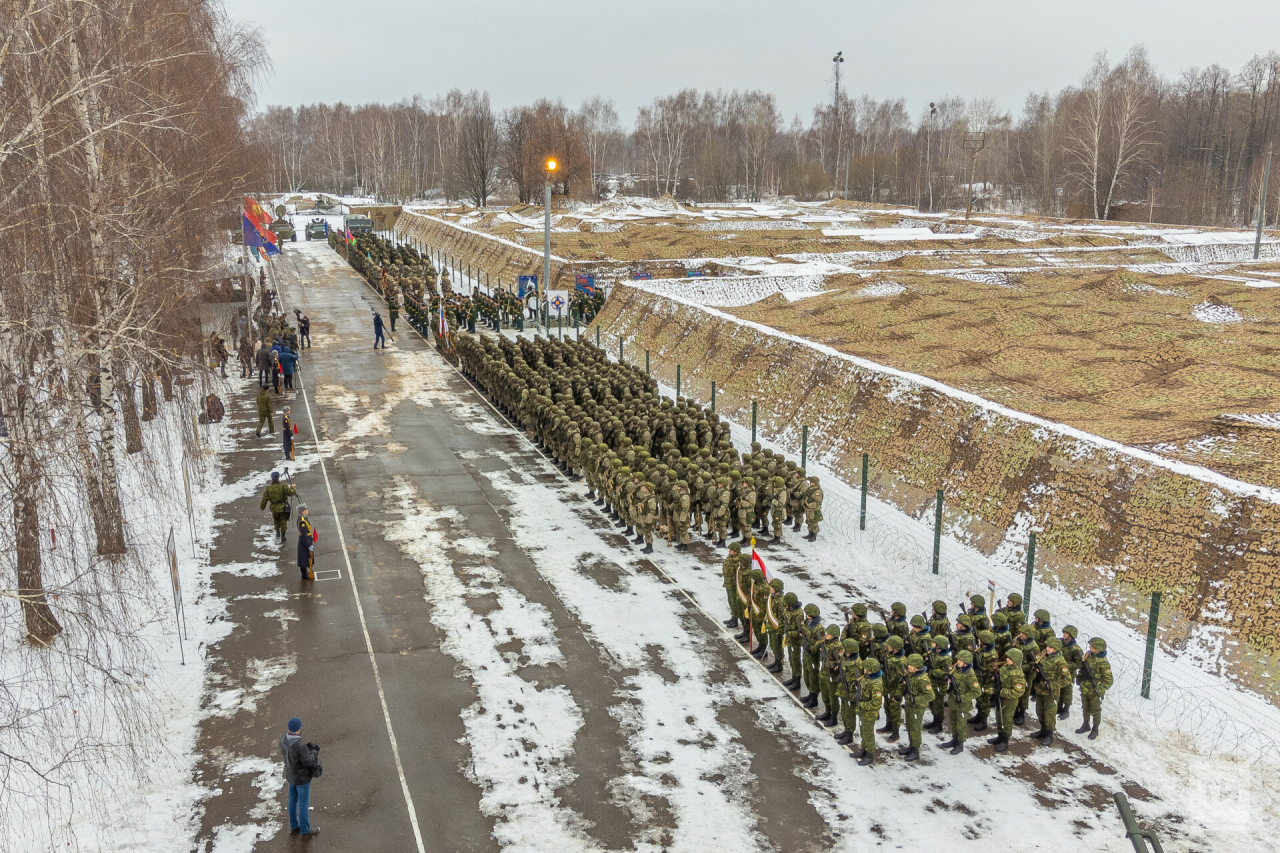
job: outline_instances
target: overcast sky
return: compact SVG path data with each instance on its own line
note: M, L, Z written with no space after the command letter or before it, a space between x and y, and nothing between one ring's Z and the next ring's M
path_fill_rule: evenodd
M633 125L636 107L679 89L761 89L774 93L787 120L797 112L807 124L815 103L830 98L832 55L844 51L844 83L854 94L905 98L912 114L944 96L989 97L1016 114L1029 90L1057 90L1079 79L1098 50L1119 58L1134 44L1144 44L1155 66L1169 78L1189 67L1218 63L1235 71L1254 54L1280 49L1280 0L1071 0L1054 4L1040 0L842 0L734 0L553 0L547 3L482 0L442 3L417 0L225 0L232 16L262 27L274 65L259 104L393 102L419 93L429 98L454 88L487 90L497 109L546 97L574 106L596 93L614 99L625 127Z

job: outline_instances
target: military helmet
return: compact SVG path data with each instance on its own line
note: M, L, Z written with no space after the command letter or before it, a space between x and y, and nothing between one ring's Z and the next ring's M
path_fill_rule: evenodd
M859 617L865 618L867 614L867 607L864 603L858 602L853 605L852 608L853 613Z
M1008 618L1006 614L1002 612L997 612L992 615L991 620L993 625L999 627L1005 627L1008 623Z
M894 602L891 607L891 611L896 616L906 616L906 605L900 602Z
M866 674L874 674L880 672L881 668L879 660L874 657L872 657L863 661L863 669Z
M978 640L984 644L993 644L995 641L995 637L994 633L988 630L985 630L978 633Z
M902 649L904 644L901 636L895 634L888 637L885 642L886 647L896 652Z
M926 627L926 623L924 617L920 615L911 616L910 624L912 628L922 629Z
M1018 593L1014 592L1009 594L1007 601L1009 606L1016 607L1021 607L1023 600L1022 596Z
M809 604L804 606L804 612L806 616L812 619L818 617L820 612L818 606L814 604Z
M967 614L962 614L957 619L957 623L967 628L971 628L973 623L972 617Z
M762 447L761 443L757 441L753 441L750 446L753 453L759 453Z
M857 640L853 638L847 638L842 641L842 649L845 654L856 655L860 653L860 647Z
M1006 654L1007 659L1011 660L1016 664L1021 664L1023 661L1023 654L1021 650L1016 648L1010 648Z
M798 596L792 592L788 592L783 596L784 604L790 607L798 606Z
M933 611L940 616L947 616L947 606L945 602L940 600L935 600L932 605Z
M946 635L937 635L933 637L932 642L940 651L948 651L950 648L950 641Z
M785 481L783 477L779 476L775 476L773 479L774 486L780 486L785 485Z
M840 632L839 626L833 623L827 625L824 630L827 635L834 638L839 636Z
M1034 612L1034 617L1037 622L1046 623L1046 624L1050 622L1050 615L1048 611L1043 609L1039 609Z
M782 591L784 585L782 580L778 578L774 578L769 581L769 586L773 589L778 592Z
M1056 652L1061 650L1062 642L1060 638L1056 637L1046 639L1045 643L1045 647Z
M1068 625L1063 628L1063 633L1069 635L1073 639L1078 638L1078 629L1072 625Z
M807 477L810 483L817 485L820 479L815 475Z
M888 636L888 630L887 626L881 623L877 623L872 626L872 634L875 639L883 639Z
M758 569L752 569L748 571L748 578L754 581L763 581L763 573Z
M973 655L968 649L957 652L956 659L959 661L967 665L971 665L973 662Z
M631 469L624 465L620 468L620 473L627 475L631 473Z
M802 478L806 475L806 469L802 467L798 467L797 471Z
M741 458L741 464L745 466L750 464L753 458L751 453L744 453Z
M983 596L975 594L970 597L970 604L976 609L985 609L986 602Z
M1098 652L1102 652L1106 651L1107 645L1105 640L1099 637L1094 637L1089 642L1089 646L1092 651Z
M741 543L735 540L729 544L729 550L733 552L741 552Z
M1028 623L1023 623L1018 627L1016 636L1024 636L1028 638L1032 638L1034 630L1033 626Z
M715 479L715 483L720 486L725 487L729 485L730 481L728 477L720 477Z
M906 662L907 665L919 670L924 668L924 661L922 656L918 654L912 654L907 657Z

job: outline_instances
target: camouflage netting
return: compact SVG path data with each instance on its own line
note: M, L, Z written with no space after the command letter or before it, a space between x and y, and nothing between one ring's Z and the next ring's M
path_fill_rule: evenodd
M1111 617L1144 632L1146 596L1155 589L1163 592L1165 607L1159 638L1166 648L1214 662L1242 684L1280 702L1280 669L1275 655L1280 619L1274 603L1280 579L1280 504L1213 485L1193 477L859 364L803 341L755 328L716 312L674 302L632 286L617 287L597 320L606 348L615 353L620 335L629 355L652 351L652 368L662 382L674 385L676 364L683 366L683 389L705 401L717 382L717 410L742 424L750 421L750 400L760 401L762 433L797 447L802 424L810 425L809 454L852 484L860 481L861 453L871 455L871 493L917 516L931 509L936 489L945 489L948 528L988 555L1016 528L1040 530L1036 581L1056 585Z
M487 273L489 283L494 286L514 287L519 275L542 275L542 253L522 248L454 226L435 218L406 211L395 221L395 235L398 239L414 241L433 250L441 250L470 264L473 277L480 277L480 272ZM550 289L573 290L573 269L552 258Z

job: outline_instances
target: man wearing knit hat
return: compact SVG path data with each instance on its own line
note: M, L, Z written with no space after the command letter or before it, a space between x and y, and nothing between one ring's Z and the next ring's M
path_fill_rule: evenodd
M319 828L310 826L309 817L310 783L323 773L319 756L320 746L309 742L304 744L301 740L302 721L295 716L288 721L288 731L280 740L279 747L284 763L285 777L289 787L288 798L288 813L291 833L298 833L304 837L312 837L319 834Z

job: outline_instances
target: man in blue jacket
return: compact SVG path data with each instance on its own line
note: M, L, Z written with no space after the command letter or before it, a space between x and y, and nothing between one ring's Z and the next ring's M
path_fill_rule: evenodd
M291 833L299 833L305 837L319 835L320 829L309 825L310 782L322 774L322 768L319 756L320 747L313 743L302 743L300 734L302 724L300 718L294 717L289 720L287 734L280 739L279 748L284 761L285 778L289 785L288 802L288 811Z
M373 317L375 336L375 342L374 349L378 348L380 342L384 350L386 346L384 335L384 322L379 312L375 312Z
M282 349L279 359L284 377L284 387L287 389L294 389L294 374L296 370L298 361L298 356L287 346Z

